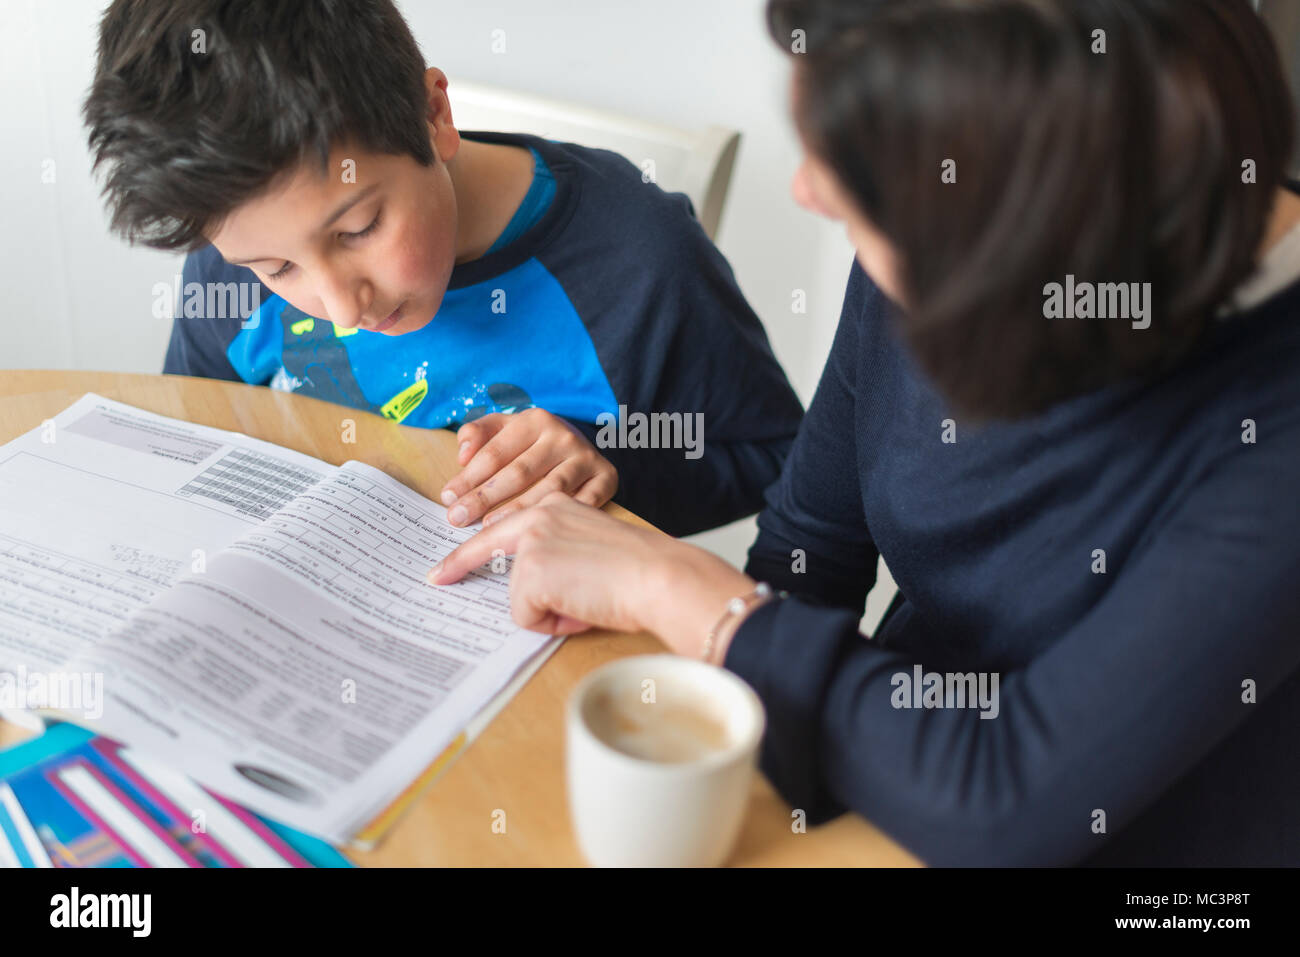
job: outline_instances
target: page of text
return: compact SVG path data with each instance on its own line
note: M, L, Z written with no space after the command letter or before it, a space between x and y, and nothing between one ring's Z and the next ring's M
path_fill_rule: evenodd
M325 462L242 435L171 419L88 393L60 414L0 448L0 671L58 669L83 648L122 626L129 615L153 601L181 575L196 571L239 535L258 525L278 507L335 470Z
M188 575L80 661L105 673L104 733L171 761L205 785L253 808L336 842L346 841L420 774L526 663L554 639L517 628L509 618L506 559L452 587L431 587L424 577L428 569L473 532L446 523L445 510L372 467L350 461L329 478L302 492L259 527L242 535L200 573Z

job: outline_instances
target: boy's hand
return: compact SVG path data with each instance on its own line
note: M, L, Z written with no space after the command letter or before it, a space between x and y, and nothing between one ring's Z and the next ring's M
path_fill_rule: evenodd
M482 518L485 526L511 513L535 504L552 491L560 491L596 508L606 503L618 488L617 470L571 424L538 407L511 414L493 413L466 425L458 431L460 473L447 483L440 498L448 508L448 522L460 527ZM502 508L494 508L516 494L520 496Z

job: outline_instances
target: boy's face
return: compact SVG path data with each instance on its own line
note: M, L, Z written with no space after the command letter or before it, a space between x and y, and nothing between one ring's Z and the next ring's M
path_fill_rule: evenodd
M432 167L423 167L411 156L372 153L343 145L332 150L325 174L313 162L286 173L266 192L236 208L209 239L229 263L249 266L268 288L308 315L329 320L337 326L397 335L419 330L432 319L443 299L457 255L457 207L448 165L460 142L447 111L444 124L431 96L430 136L439 159Z

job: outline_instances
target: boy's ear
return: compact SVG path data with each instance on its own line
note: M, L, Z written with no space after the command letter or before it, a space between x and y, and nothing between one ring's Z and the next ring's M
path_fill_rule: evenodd
M426 119L430 126L431 139L436 153L443 162L451 160L458 150L460 142L460 136L454 125L447 91L448 81L446 76L441 70L430 66L425 72L424 76L427 95L427 108Z

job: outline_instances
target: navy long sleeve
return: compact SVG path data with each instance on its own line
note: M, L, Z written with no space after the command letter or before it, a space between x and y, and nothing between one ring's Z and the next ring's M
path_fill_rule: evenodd
M740 627L725 664L756 687L769 713L760 764L786 799L818 823L849 809L857 810L929 864L1300 864L1300 375L1300 284L1218 326L1208 347L1162 382L1126 382L1068 402L1026 421L943 432L949 414L902 349L887 300L855 266L834 351L781 479L769 492L747 570L799 596L761 607ZM919 666L938 673L997 673L997 717L982 718L979 708L896 708L898 678ZM858 617L877 549L900 585L900 604L870 639L857 633ZM807 549L807 572L793 572L790 551Z
M878 552L867 528L860 490L855 480L859 467L856 443L844 440L846 423L841 415L852 408L858 383L859 333L856 321L840 321L827 363L810 406L789 455L781 481L767 491L767 506L758 517L760 535L750 552L747 573L810 601L855 610L854 621L862 616L868 591L875 584Z

